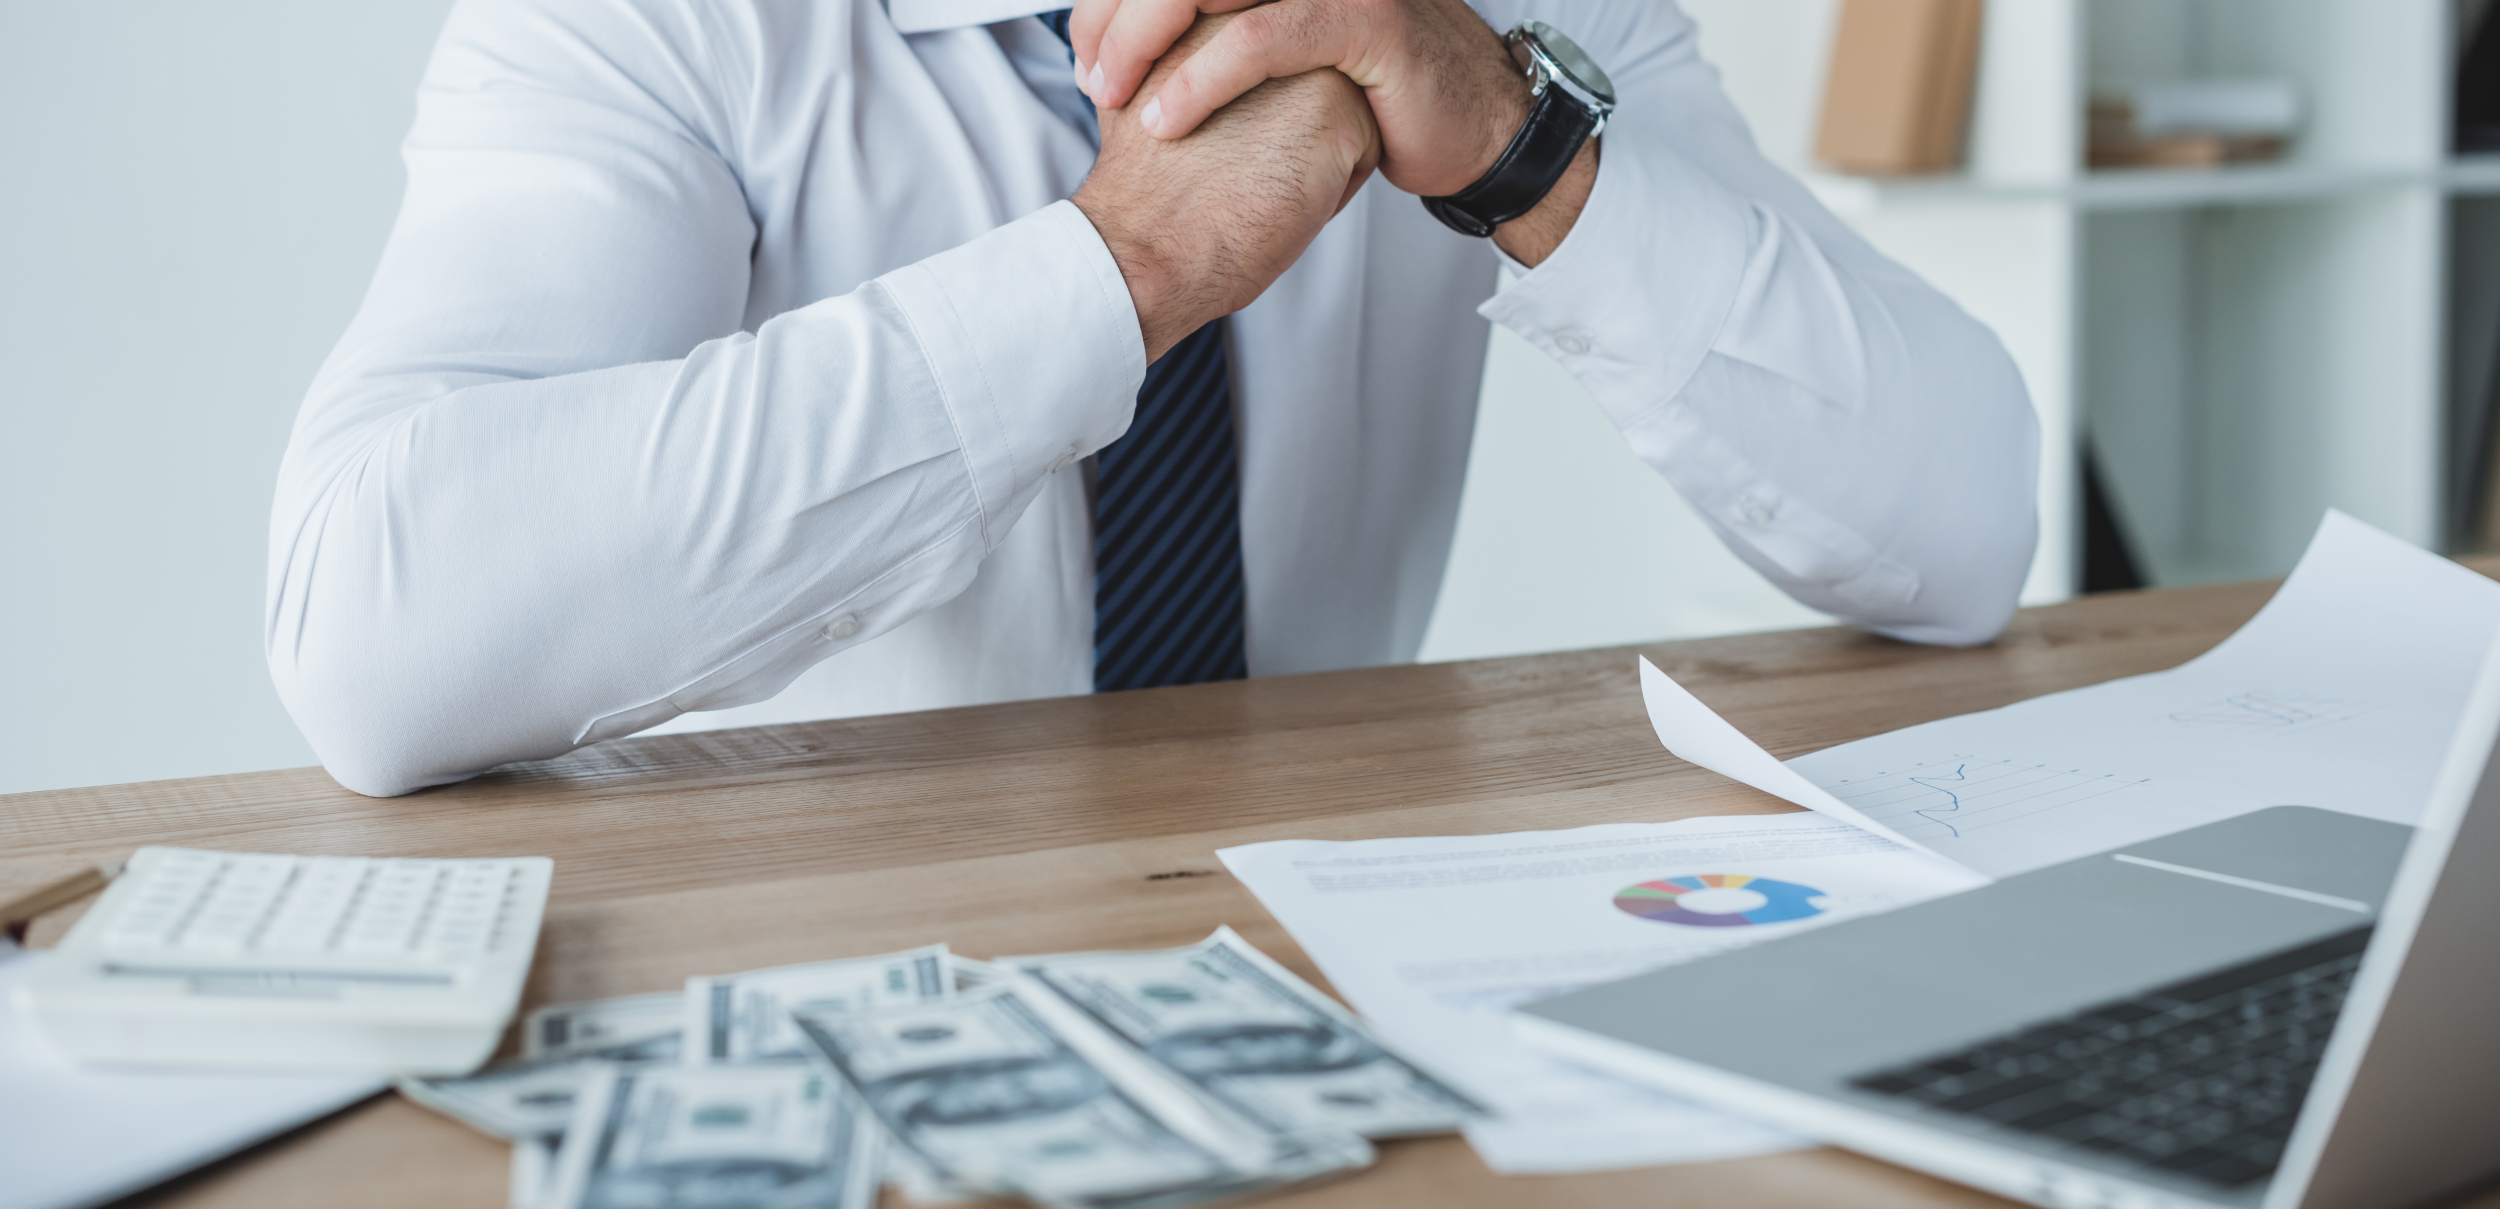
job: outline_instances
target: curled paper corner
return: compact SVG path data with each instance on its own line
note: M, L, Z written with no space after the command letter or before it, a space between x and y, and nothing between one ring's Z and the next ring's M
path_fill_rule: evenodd
M1884 825L1805 778L1759 746L1643 656L1639 656L1640 676L1645 706L1657 737L1669 752L1686 761L1885 838L1910 849L1961 867L1950 859Z

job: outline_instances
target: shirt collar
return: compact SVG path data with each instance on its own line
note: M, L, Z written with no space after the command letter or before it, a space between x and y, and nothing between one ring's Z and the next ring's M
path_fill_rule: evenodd
M907 34L980 26L1055 10L1069 6L1057 0L887 0L888 16L898 31Z

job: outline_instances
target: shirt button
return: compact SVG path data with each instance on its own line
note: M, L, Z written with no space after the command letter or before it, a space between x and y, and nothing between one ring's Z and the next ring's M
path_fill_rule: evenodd
M1764 525L1769 523L1776 517L1776 509L1768 502L1758 496L1748 496L1742 501L1741 511L1746 520L1755 525Z
M1589 333L1577 328L1565 328L1554 332L1553 341L1558 350L1566 354L1575 356L1587 354L1593 346L1593 341Z
M1077 444L1073 443L1048 466L1049 473L1056 473L1081 456L1081 447Z
M824 634L826 638L836 641L846 640L856 635L861 627L859 619L853 614L845 613L836 617L825 627Z

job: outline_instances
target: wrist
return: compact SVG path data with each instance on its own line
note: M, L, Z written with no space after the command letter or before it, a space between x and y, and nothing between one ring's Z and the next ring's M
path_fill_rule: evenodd
M1469 186L1489 173L1528 121L1536 101L1527 78L1512 65L1506 51L1500 57L1498 76L1482 91L1480 133L1476 154L1467 163L1465 171L1445 193L1454 193Z
M1526 86L1508 91L1503 115L1494 129L1509 131L1506 139L1473 181L1448 194L1423 194L1425 208L1448 227L1471 237L1490 237L1536 213L1543 221L1528 224L1503 243L1506 251L1516 245L1536 260L1552 250L1572 224L1595 175L1594 145L1616 103L1612 84L1602 70L1562 33L1538 21L1525 21L1503 37L1504 49Z
M1123 220L1117 206L1081 187L1071 201L1084 213L1111 254L1128 289L1137 320L1147 363L1151 364L1181 340L1219 314L1207 312L1202 290L1190 288L1198 276L1181 270L1160 242L1141 228Z
M1597 176L1600 154L1600 139L1593 137L1583 143L1571 165L1537 205L1526 214L1496 227L1491 238L1505 254L1533 269L1554 253L1568 236L1587 203Z

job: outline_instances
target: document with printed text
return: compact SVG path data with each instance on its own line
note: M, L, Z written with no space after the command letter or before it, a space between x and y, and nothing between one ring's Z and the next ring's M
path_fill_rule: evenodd
M1784 1134L1544 1056L1514 1038L1508 1015L1514 1005L1831 922L1970 888L1987 880L1849 824L1814 814L1706 818L1497 835L1353 841L1280 841L1226 849L1219 856L1281 921L1336 987L1388 1040L1497 1111L1496 1120L1467 1126L1466 1136L1493 1170L1515 1174L1594 1170L1736 1156L1802 1144Z

